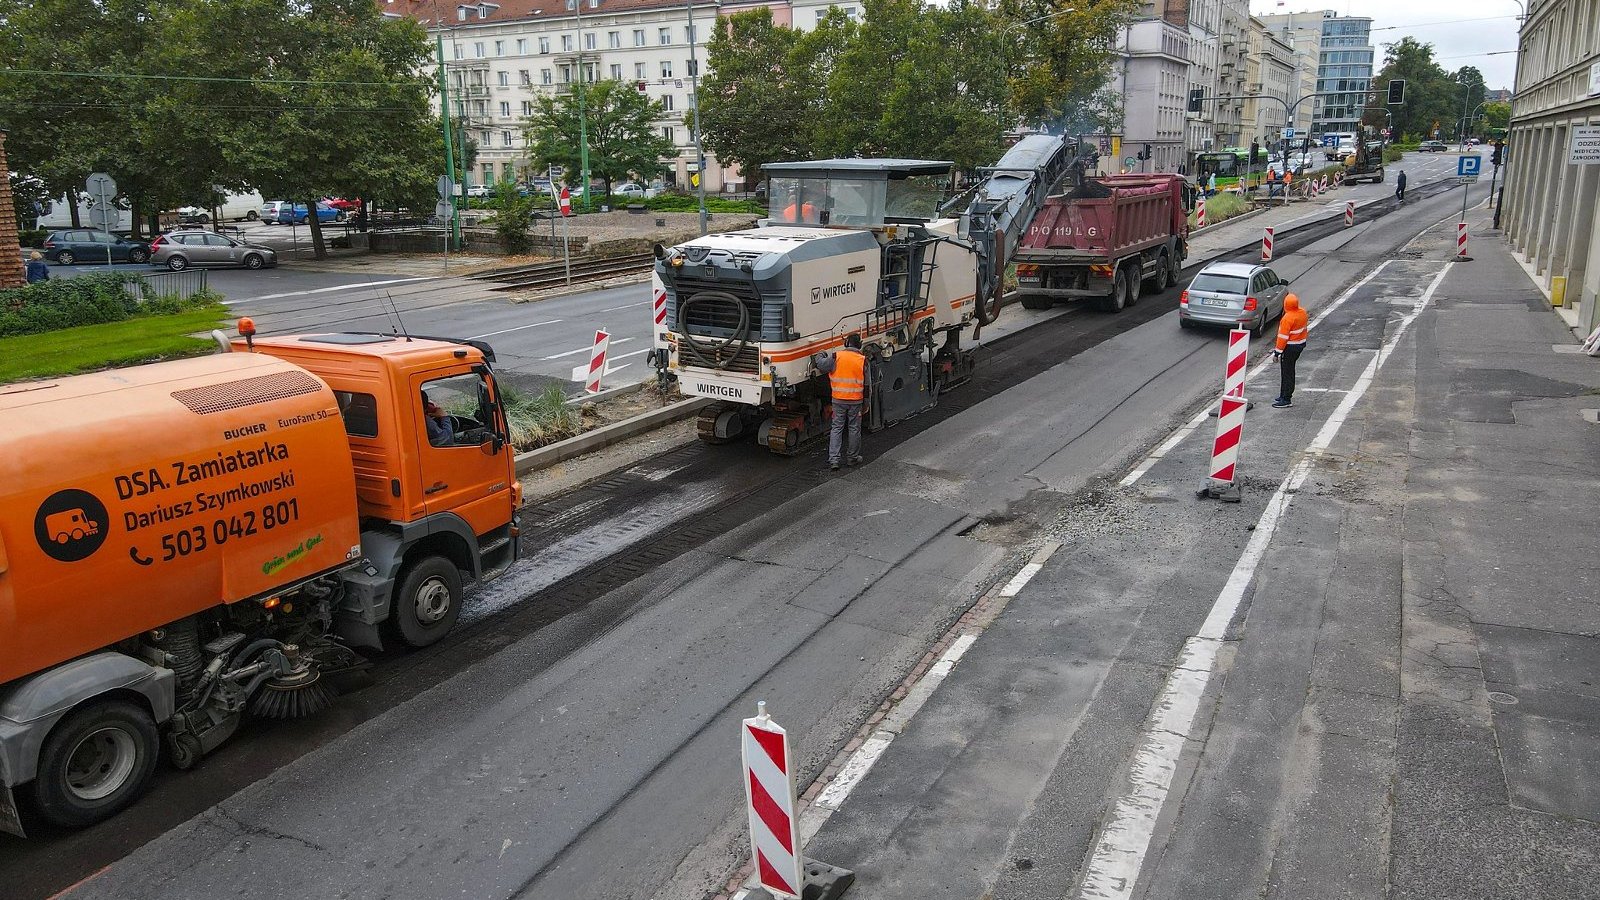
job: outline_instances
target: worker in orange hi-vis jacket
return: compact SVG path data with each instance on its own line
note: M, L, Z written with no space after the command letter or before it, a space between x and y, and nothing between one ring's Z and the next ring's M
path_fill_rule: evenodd
M1309 331L1309 316L1301 307L1297 296L1291 293L1284 299L1284 311L1280 319L1274 355L1280 366L1280 394L1273 402L1273 408L1283 408L1292 406L1292 398L1295 387L1297 362L1306 345Z

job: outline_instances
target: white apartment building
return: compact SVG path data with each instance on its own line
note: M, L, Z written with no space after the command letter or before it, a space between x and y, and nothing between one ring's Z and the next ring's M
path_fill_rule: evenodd
M1123 110L1123 125L1118 158L1102 155L1101 168L1105 171L1131 170L1149 172L1175 172L1188 161L1185 143L1187 93L1189 89L1189 58L1191 40L1188 30L1161 18L1137 21L1124 29L1118 40L1119 60L1111 89L1119 95ZM1148 145L1151 158L1142 162L1135 158Z
M716 0L501 0L497 3L435 3L424 0L386 0L387 10L419 19L433 35L444 34L444 60L453 119L479 146L471 181L484 184L533 176L522 129L537 94L568 91L576 82L614 79L637 83L650 98L661 101L665 111L655 126L679 148L674 157L663 160L669 182L686 186L697 167L693 140L694 62L705 65L705 45L720 10ZM712 192L738 188L743 183L737 168L721 166L708 152L705 185Z
M1239 146L1248 146L1254 139L1264 147L1280 138L1287 124L1287 108L1297 99L1298 75L1294 48L1256 18L1251 17L1245 83L1246 93L1266 96L1246 100L1242 115L1243 137Z

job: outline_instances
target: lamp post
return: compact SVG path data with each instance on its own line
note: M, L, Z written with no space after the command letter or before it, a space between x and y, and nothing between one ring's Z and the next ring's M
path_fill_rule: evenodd
M448 81L445 66L443 34L442 30L436 34L436 49L438 80L440 95L440 116L444 145L446 170L450 183L454 185L455 159L452 144L452 129L449 113ZM459 247L461 238L459 210L455 202L453 189L450 196L443 198L451 206L451 237L449 242Z
M587 211L590 207L590 178L587 137L587 125L585 99L586 91L584 52L584 35L581 10L584 0L573 0L576 17L578 73L577 78L578 106L580 122L580 195L583 207Z
M685 0L688 20L688 31L690 47L689 72L692 98L693 134L697 165L697 177L700 235L705 236L708 232L708 215L706 203L706 161L700 129L698 82L697 41L693 9L693 0Z

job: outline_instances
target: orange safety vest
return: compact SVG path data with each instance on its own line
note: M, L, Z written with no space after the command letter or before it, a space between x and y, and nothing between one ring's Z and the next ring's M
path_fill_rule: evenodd
M865 357L861 352L851 349L840 349L835 355L833 370L830 374L830 384L832 399L836 401L853 402L860 402L864 399L865 377Z
M1299 306L1297 301L1292 300L1285 303L1285 309L1281 317L1275 347L1280 351L1286 350L1289 345L1306 345L1309 331L1309 318L1307 312Z
M802 218L796 219L796 204L791 203L785 208L784 213L785 220L789 222L800 222L811 223L815 221L816 215L815 205L808 201L802 204L799 208Z
M1283 177L1283 180L1286 185L1292 184L1293 176L1292 170L1286 170Z

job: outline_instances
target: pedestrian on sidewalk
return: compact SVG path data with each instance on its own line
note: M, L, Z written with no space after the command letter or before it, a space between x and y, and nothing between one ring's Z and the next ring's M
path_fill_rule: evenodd
M860 450L863 411L866 383L866 361L862 349L862 342L858 333L845 336L844 347L831 355L818 353L813 358L813 363L819 371L829 376L832 402L828 457L831 470L838 470L843 460L853 467L862 461ZM843 455L845 440L848 430L848 456Z
M1274 166L1269 166L1266 175L1266 180L1268 188L1268 199L1273 198L1276 194L1278 176Z
M1217 191L1216 173L1212 172L1209 176L1208 180L1207 195L1208 197L1216 195Z
M1273 355L1280 365L1280 393L1271 405L1276 408L1292 407L1292 398L1295 387L1297 362L1305 347L1309 330L1309 316L1301 307L1297 295L1291 293L1286 296Z
M49 268L40 252L36 250L31 252L25 267L25 277L27 283L32 284L50 280Z
M1407 177L1405 171L1401 170L1397 178L1396 197L1398 201L1403 202L1407 181Z

